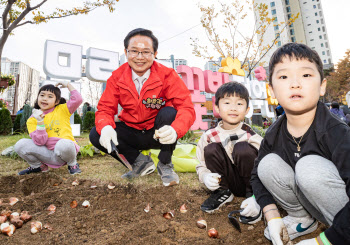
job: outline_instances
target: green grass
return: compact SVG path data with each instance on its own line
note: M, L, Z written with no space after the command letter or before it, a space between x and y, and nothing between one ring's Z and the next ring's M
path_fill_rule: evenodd
M120 178L120 176L128 171L123 165L108 155L103 156L99 154L94 154L94 156L80 157L78 158L78 162L81 168L82 172L78 177L83 179L106 182L112 182L124 184L130 183L147 188L147 187L162 186L160 177L156 172L150 175L139 178L132 181L128 181ZM19 171L28 167L28 164L20 158L15 159L8 157L0 156L0 176L16 175ZM199 183L197 173L178 173L180 178L180 183L191 188L199 188L200 184ZM22 135L0 136L0 152L9 147L14 145L19 140L23 138L30 138L28 134L20 134ZM84 146L89 144L89 133L82 133L80 137L74 137L80 146ZM66 166L64 166L58 169L50 169L50 172L66 178L70 176Z

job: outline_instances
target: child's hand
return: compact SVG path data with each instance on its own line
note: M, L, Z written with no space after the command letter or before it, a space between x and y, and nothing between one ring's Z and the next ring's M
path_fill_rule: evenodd
M203 175L203 182L209 190L214 191L220 187L219 183L220 181L221 175L220 175L216 173L207 173Z
M58 87L60 85L62 86L59 88L67 88L67 87L69 83L69 81L59 81L61 82L56 82L58 83L54 86Z
M256 201L254 197L253 196L244 200L241 205L240 208L244 208L244 209L240 214L243 216L249 217L253 217L257 216L260 212L260 208L261 209L259 205Z
M288 244L289 240L290 241L287 229L286 228L281 217L276 217L278 218L274 218L269 221L268 222L268 228L271 240L273 244L274 245L281 245Z
M33 109L32 113L33 117L37 120L37 122L41 123L39 122L43 122L45 115L44 115L42 110L38 109Z

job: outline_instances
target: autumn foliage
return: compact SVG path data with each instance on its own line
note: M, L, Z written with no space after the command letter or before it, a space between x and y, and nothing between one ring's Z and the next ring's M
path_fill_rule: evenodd
M193 53L198 57L201 57L209 60L213 60L215 56L225 58L230 57L234 59L237 58L242 62L242 67L248 70L247 75L248 77L253 69L257 66L262 65L261 60L266 53L278 42L278 37L268 41L269 44L264 46L263 43L267 29L272 25L274 26L278 25L281 33L298 18L299 14L290 18L287 23L283 22L278 22L268 16L269 10L267 4L255 4L253 0L232 0L228 1L218 1L210 6L198 5L202 14L201 21L203 27L210 45L206 45L204 41L196 38L192 38ZM249 27L248 22L252 22L248 17L252 18L256 15L253 26ZM248 36L242 33L250 33ZM250 65L248 66L248 60Z
M335 71L329 73L329 76L326 76L327 82L327 90L325 96L326 101L330 102L335 101L336 101L344 103L345 101L345 95L350 89L350 49L348 50L347 50L343 59L342 59L337 63Z

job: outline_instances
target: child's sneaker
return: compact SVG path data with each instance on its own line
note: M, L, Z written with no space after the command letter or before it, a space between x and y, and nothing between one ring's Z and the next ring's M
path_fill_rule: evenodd
M317 220L309 216L305 217L297 218L299 217L293 217L289 215L282 218L282 219L287 229L290 239L292 240L300 236L305 235L311 233L316 230L318 225ZM268 228L265 228L264 235L267 239L271 240L269 233Z
M45 164L43 164L39 167L41 168L41 172L48 172L49 171L49 167Z
M68 170L71 175L77 174L81 173L81 171L79 167L79 166L78 162L76 165L72 166L68 166Z
M209 198L205 200L201 207L200 207L202 211L209 213L211 213L218 209L224 204L232 201L234 196L233 195L229 189L226 190L218 189L211 194Z
M19 172L18 171L18 175L23 175L27 174L36 173L42 172L41 167L36 168L28 167L28 168Z

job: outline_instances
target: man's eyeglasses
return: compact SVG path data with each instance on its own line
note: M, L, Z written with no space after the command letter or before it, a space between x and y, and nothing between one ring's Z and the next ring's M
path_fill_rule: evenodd
M141 56L145 57L149 57L154 54L153 52L149 51L144 51L140 52L142 51L132 50L127 50L127 51L131 57L135 57L139 55L140 53L141 55Z

